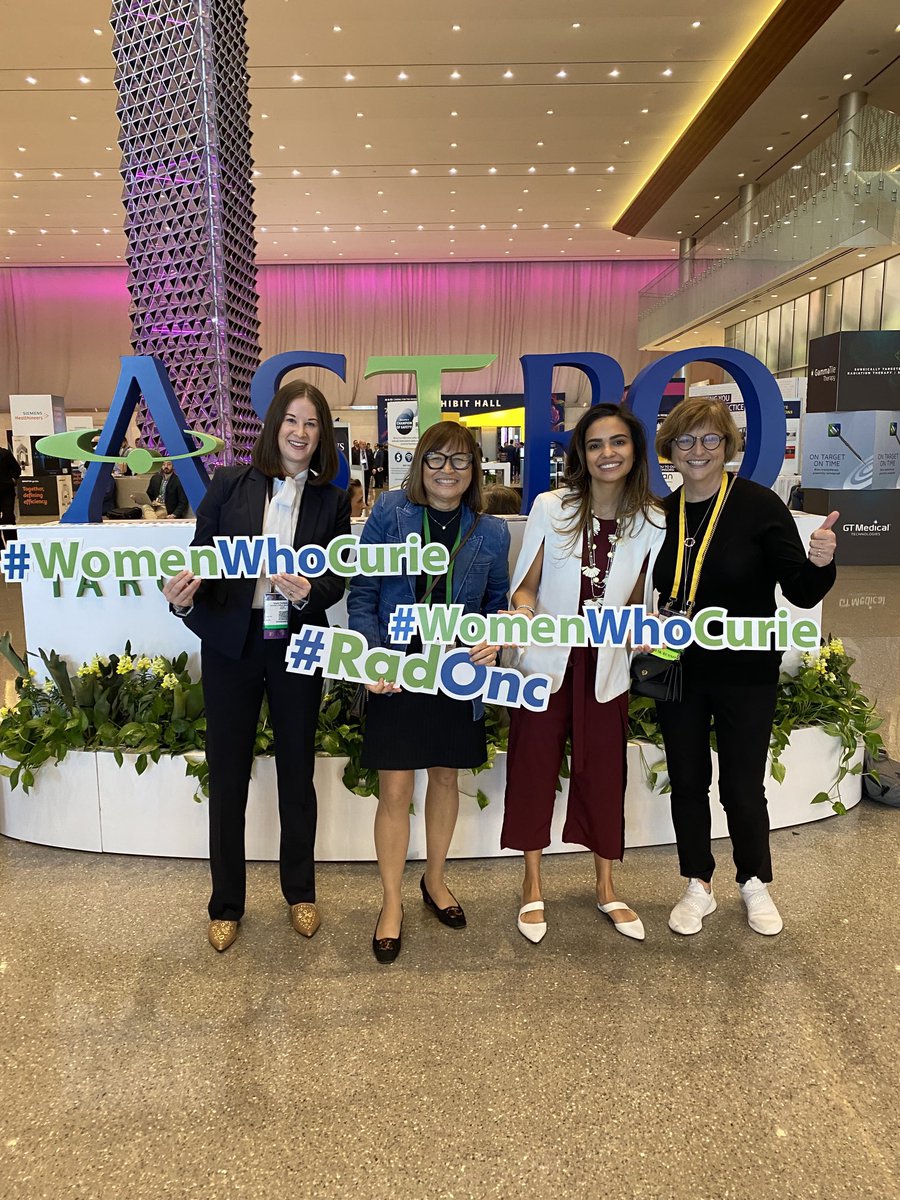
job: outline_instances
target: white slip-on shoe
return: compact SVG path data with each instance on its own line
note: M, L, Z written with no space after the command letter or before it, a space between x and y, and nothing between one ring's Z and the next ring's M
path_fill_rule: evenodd
M630 921L618 922L611 916L612 911L624 910L630 908L625 902L615 901L603 905L597 904L598 910L606 916L618 932L629 938L641 941L645 940L645 931L640 918Z
M757 877L752 878L738 887L747 911L748 923L755 932L768 936L774 936L783 930L783 921L768 891L768 886Z
M537 944L542 940L548 930L546 921L526 923L521 918L524 913L545 909L543 900L524 904L520 909L517 920L517 927L520 933L531 942Z
M692 878L681 898L671 911L668 923L671 930L680 934L689 935L701 932L703 919L716 910L717 904L712 891L707 891L698 879Z

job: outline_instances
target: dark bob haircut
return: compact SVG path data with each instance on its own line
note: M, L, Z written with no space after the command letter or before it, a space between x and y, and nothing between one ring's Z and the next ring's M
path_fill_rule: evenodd
M319 443L311 458L307 483L312 486L330 484L338 472L338 456L331 413L327 400L317 388L303 380L296 380L281 386L273 398L266 415L262 430L253 448L252 463L262 473L272 478L283 478L284 470L278 445L278 436L288 408L294 400L305 398L313 404L319 424Z
M478 445L472 433L467 427L452 421L442 421L426 429L421 435L416 447L407 477L402 484L411 503L425 506L428 502L423 481L425 467L424 456L433 451L443 451L449 453L467 453L472 455L472 478L461 502L472 511L479 514L482 510L482 483L481 458Z

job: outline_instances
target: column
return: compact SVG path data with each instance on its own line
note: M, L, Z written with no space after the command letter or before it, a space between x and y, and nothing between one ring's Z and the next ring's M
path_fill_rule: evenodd
M260 426L250 403L250 380L260 358L258 327L245 16L241 0L114 0L112 18L125 213L134 351L160 357L191 426L223 439L223 462L246 461ZM141 433L146 445L156 446L159 437L144 412Z

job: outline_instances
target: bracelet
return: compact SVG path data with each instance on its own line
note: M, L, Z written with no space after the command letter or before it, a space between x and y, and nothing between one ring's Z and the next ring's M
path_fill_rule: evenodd
M535 615L535 608L529 605L525 604L521 604L516 607L515 611L526 610L530 612L533 618Z

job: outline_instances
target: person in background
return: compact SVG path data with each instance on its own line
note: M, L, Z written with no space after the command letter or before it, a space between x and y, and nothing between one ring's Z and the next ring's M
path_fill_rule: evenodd
M367 515L362 482L352 477L347 488L347 493L350 500L350 515L351 519L360 518Z
M457 700L440 691L434 695L404 690L384 679L369 689L361 763L379 771L379 797L373 833L384 895L371 946L378 962L392 962L400 952L403 915L401 888L409 841L409 812L416 769L428 770L425 806L426 866L419 885L424 903L444 925L456 929L466 926L464 911L447 887L444 872L459 808L458 770L480 766L488 756L481 701ZM505 521L482 514L481 480L474 437L464 426L441 422L422 432L402 489L381 493L363 531L361 543L403 544L411 533L445 547L451 559L446 575L353 577L348 597L348 623L374 647L390 647L389 622L396 607L404 603L461 604L465 612L487 614L502 610L507 601L509 534ZM493 665L498 648L483 643L470 649L470 660L477 665ZM422 650L417 637L406 649L408 653Z
M22 473L20 465L13 454L7 447L3 446L0 450L0 526L10 526L15 525L16 484ZM10 531L0 528L0 548L4 547L9 537L16 535Z
M662 609L693 615L705 608L722 608L735 617L771 617L775 612L775 585L779 585L789 602L803 609L818 604L836 581L834 512L812 536L808 549L802 544L794 518L774 491L726 473L725 465L737 451L740 436L728 408L714 398L694 397L679 402L658 429L655 449L681 473L684 483L665 501L667 532L652 575ZM694 935L717 906L711 884L715 863L710 844L711 726L715 732L719 767L718 794L727 817L738 886L751 929L766 936L780 933L784 923L767 889L772 877L767 804L764 784L782 653L774 650L713 650L690 644L683 652L681 701L656 701L671 788L671 806L681 873L689 883L671 913L668 926L677 934Z
M501 484L492 484L484 489L483 512L498 515L519 515L521 511L521 494L512 488Z
M274 737L280 823L280 882L295 932L312 938L321 923L316 901L314 853L318 807L314 785L315 737L323 682L321 674L307 675L286 671L287 639L304 624L328 626L327 609L343 597L344 580L329 571L312 579L300 575L276 574L270 577L205 580L183 571L168 580L162 591L176 613L201 640L201 673L207 721L206 748L209 771L210 866L212 877L208 937L215 950L224 951L234 942L244 912L246 885L244 823L257 727L263 696L267 696ZM198 511L194 545L212 545L216 536L272 535L283 545L324 547L350 530L348 495L331 483L339 465L330 409L322 392L300 379L281 387L271 402L249 466L218 468Z
M148 483L147 494L151 503L159 513L165 512L165 519L183 519L187 514L189 506L186 494L175 472L171 461L164 459L160 465L160 470L153 475Z
M552 678L551 700L544 713L515 708L511 713L502 847L524 851L525 873L517 929L532 943L540 942L547 930L541 874L542 849L549 845L557 782L567 740L571 738L570 783L563 841L585 845L594 855L597 907L619 933L636 940L645 939L644 925L628 905L617 899L612 877L612 862L623 858L630 659L626 647L528 646L516 655L515 667L527 674L544 673ZM523 615L573 615L592 607L621 606L651 599L648 572L664 537L664 515L650 492L645 437L641 423L624 407L602 403L586 411L572 432L562 490L540 494L529 515L512 583L512 610Z
M386 486L387 466L387 449L385 444L380 444L373 450L372 461L372 486L375 491L380 491Z

